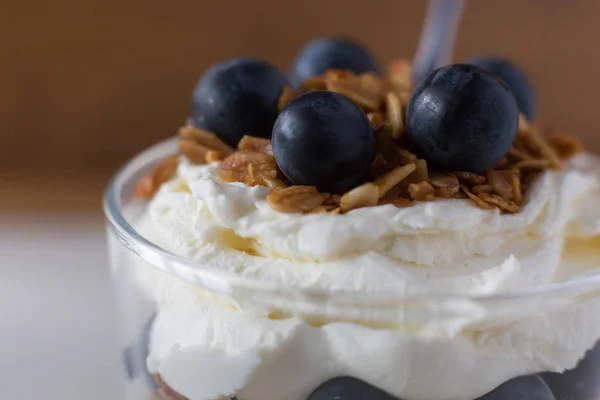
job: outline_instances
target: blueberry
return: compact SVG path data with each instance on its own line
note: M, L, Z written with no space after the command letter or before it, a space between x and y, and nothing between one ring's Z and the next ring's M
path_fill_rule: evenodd
M511 89L516 100L520 112L523 113L528 120L533 120L535 113L535 96L532 86L524 73L520 68L508 61L503 59L491 57L481 57L470 60L468 63L478 66L493 74L504 81Z
M529 375L512 379L504 383L485 395L475 400L555 400L553 395L548 386L539 375Z
M308 400L400 400L381 390L355 378L349 377L336 377L324 383L320 386L309 396Z
M275 123L272 136L273 152L279 167L289 180L298 185L316 186L322 191L337 193L344 192L356 186L367 171L374 156L374 137L372 128L366 115L353 101L338 93L326 91L315 91L304 94L293 101L281 112Z
M123 361L125 365L126 373L129 380L133 380L139 376L143 376L152 389L156 388L156 383L153 376L149 372L147 368L146 363L149 353L150 332L155 318L154 315L145 325L141 334L138 339L123 350Z
M577 400L600 399L600 342L598 342L594 348L590 350L574 369L569 370L562 373L554 373L548 372L541 375L553 392L557 400Z
M406 118L407 131L415 146L429 162L445 169L477 172L481 172L495 165L509 150L514 140L518 127L518 110L514 97L506 84L481 68L465 64L457 64L443 67L433 72L418 84L409 102Z
M368 72L377 72L377 65L373 58L368 51L358 44L353 42L341 39L318 39L310 42L304 46L294 60L290 73L290 80L293 86L298 88L302 82L308 78L321 75L328 69L341 69L350 70L357 74Z
M215 65L208 70L198 82L193 93L192 106L192 122L196 127L213 132L230 145L236 146L242 136L249 135L269 138L273 125L278 113L277 105L282 89L287 83L286 77L270 64L260 60L248 58L238 58L229 60Z

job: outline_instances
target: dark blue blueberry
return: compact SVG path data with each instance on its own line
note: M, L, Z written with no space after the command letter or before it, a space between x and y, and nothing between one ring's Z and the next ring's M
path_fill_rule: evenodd
M529 375L510 380L504 383L485 395L475 400L555 400L553 395L548 386L539 375Z
M357 74L377 71L377 65L375 61L368 51L358 44L353 42L341 39L318 39L310 42L304 46L294 60L290 73L290 80L293 86L298 88L302 82L311 77L322 75L327 69L341 69L350 70Z
M278 113L277 105L282 89L287 83L285 76L269 63L260 60L247 58L240 58L226 61L213 66L202 77L197 84L193 94L192 109L192 121L195 126L215 133L223 140L233 146L237 145L242 136L247 135L270 138L273 125Z
M304 94L293 101L281 112L274 125L272 137L273 152L279 167L289 180L298 185L316 186L322 191L337 193L344 192L357 185L366 172L374 156L374 137L372 128L366 115L353 101L338 93L327 91L315 91Z
M511 89L516 100L520 112L523 113L528 120L532 120L535 115L535 107L536 103L533 88L523 71L515 65L508 61L503 59L491 57L479 57L471 60L467 63L479 66L503 80Z
M133 380L141 375L153 389L156 388L156 383L153 376L149 372L147 368L146 363L149 353L150 333L155 317L152 317L146 324L139 338L133 343L126 347L123 351L123 360L125 367L127 376L129 380Z
M518 129L518 110L514 97L506 84L489 73L475 66L464 64L457 64L443 67L433 72L418 84L409 102L406 118L407 131L415 146L429 162L445 169L477 172L481 172L495 165L508 151L512 145Z
M600 341L593 349L588 352L575 368L561 373L554 373L548 372L541 375L553 392L557 400L583 400L600 399Z
M320 386L309 396L308 400L400 400L383 391L364 382L355 378L349 377L336 377L324 383Z

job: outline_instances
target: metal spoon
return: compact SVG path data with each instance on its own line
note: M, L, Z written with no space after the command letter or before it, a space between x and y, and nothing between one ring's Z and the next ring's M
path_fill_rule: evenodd
M451 62L454 45L465 2L465 0L430 0L429 3L424 24L416 54L413 63L413 83L417 84L422 79L434 70Z

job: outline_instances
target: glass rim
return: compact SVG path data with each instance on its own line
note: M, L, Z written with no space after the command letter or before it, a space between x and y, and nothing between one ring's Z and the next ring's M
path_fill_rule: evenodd
M325 289L301 288L245 277L224 271L206 268L190 259L176 254L152 242L135 229L127 220L122 211L120 196L123 186L135 176L141 176L141 172L150 168L163 158L176 152L176 138L170 138L150 146L123 164L111 178L103 196L103 211L112 231L116 233L120 241L130 250L138 254L145 253L147 261L160 259L177 264L181 268L189 268L190 272L201 272L204 278L201 282L187 282L199 284L210 291L214 289L205 287L207 282L211 281L210 287L234 287L254 290L279 296L303 298L310 297L325 299L329 302L344 304L379 303L393 304L418 302L423 300L436 302L453 301L487 302L495 301L523 300L545 296L558 296L580 290L588 291L600 288L600 268L596 271L561 282L550 283L534 287L512 291L505 291L488 294L462 294L458 293L444 294L400 295L388 292L384 293L351 291L329 291ZM148 161L144 161L152 153L159 153Z

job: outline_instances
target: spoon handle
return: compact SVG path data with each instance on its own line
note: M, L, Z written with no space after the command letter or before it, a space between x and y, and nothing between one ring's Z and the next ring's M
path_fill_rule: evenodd
M423 28L413 64L413 82L416 84L422 79L435 69L447 64L451 62L452 55L460 21L464 7L465 0L430 0L429 3Z

